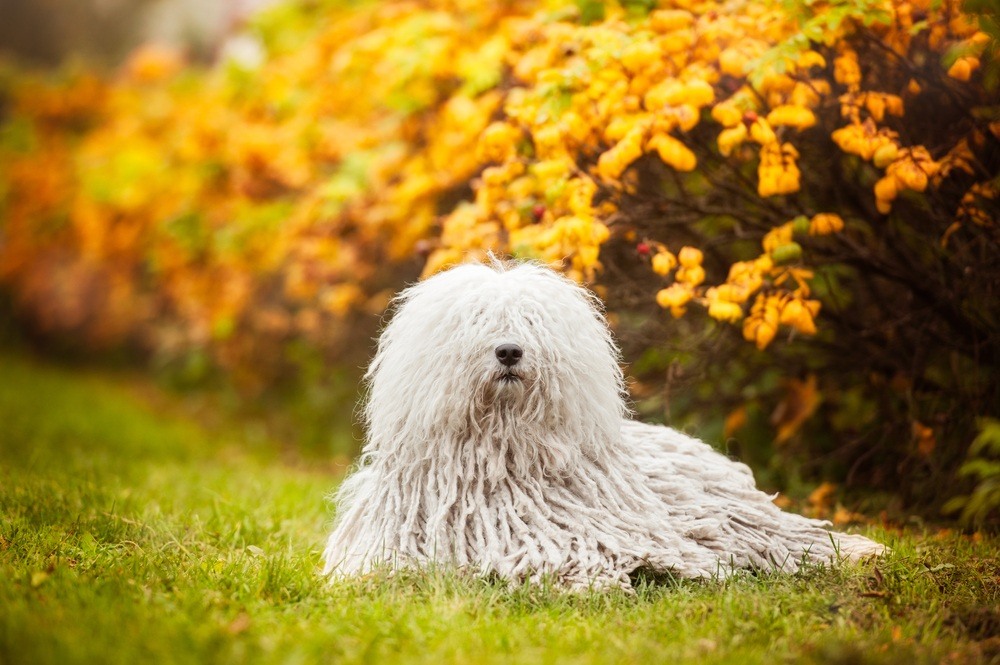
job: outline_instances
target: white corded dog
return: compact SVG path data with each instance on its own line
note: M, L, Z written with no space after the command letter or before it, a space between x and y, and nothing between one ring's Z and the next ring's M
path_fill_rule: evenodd
M829 532L824 522L781 511L755 484L748 467L675 430L629 420L619 354L594 295L551 270L534 264L459 265L409 288L399 296L366 377L369 391L364 411L367 439L357 466L337 494L337 519L324 553L326 575L335 576L435 562L523 581L547 576L575 587L630 586L629 574L640 567L687 577L725 576L742 568L795 572L805 560L822 563L880 553L884 547L864 537Z

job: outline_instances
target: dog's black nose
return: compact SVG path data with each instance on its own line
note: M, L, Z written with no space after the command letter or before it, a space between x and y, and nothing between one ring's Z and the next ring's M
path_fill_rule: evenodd
M505 366L510 367L518 363L521 359L523 355L523 350L518 345L508 343L496 347L495 354L498 360Z

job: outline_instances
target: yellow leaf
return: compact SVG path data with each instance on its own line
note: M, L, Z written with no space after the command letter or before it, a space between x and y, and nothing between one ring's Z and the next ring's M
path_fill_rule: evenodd
M599 249L597 246L585 245L578 248L577 254L584 268L594 266L597 262L599 254Z
M718 300L720 301L711 302L708 309L708 315L717 320L734 323L740 320L743 316L743 311L741 307L735 303Z
M785 495L777 495L772 501L775 505L782 509L787 510L793 507L793 502L790 498Z
M775 134L769 123L766 120L758 118L750 127L750 137L756 142L762 145L768 145L774 143L777 139Z
M655 43L642 41L631 42L622 52L621 57L621 64L630 72L634 74L641 72L653 62L660 58L660 51Z
M734 104L730 101L726 101L715 105L712 109L711 115L714 120L726 128L736 127L738 125L742 126L743 112Z
M836 484L827 481L821 484L811 492L807 500L813 508L824 511L832 507L834 496L837 488Z
M743 335L746 340L754 343L759 350L764 350L774 338L777 332L777 325L759 316L753 316L744 321Z
M728 414L725 419L724 424L723 436L727 439L733 436L734 433L746 425L748 418L746 405L740 405Z
M744 53L733 47L723 50L719 55L719 67L722 72L730 76L739 78L745 76L749 59Z
M682 172L690 172L697 166L697 159L693 152L682 143L670 136L662 134L651 137L648 143L649 147L655 149L664 163L668 164L676 170Z
M842 506L838 505L831 519L835 526L845 526L851 524L862 524L868 522L866 516L851 511Z
M51 573L44 571L35 571L31 573L30 583L31 587L36 588L42 585L49 577Z
M720 153L727 157L731 155L734 149L743 143L747 139L748 132L744 124L740 123L732 127L724 130L719 135L717 141Z
M169 77L177 73L184 65L183 55L178 49L160 45L148 44L138 48L130 55L126 65L126 70L129 76L139 82L155 82Z
M933 428L929 427L918 421L914 420L911 425L911 432L913 441L919 454L925 459L930 457L936 447L936 439Z
M664 309L670 308L671 310L680 309L692 299L693 295L690 289L681 283L676 283L668 287L657 292L656 298L657 304Z
M660 275L664 276L668 274L677 264L676 258L669 252L665 251L661 251L654 255L651 262L653 271Z
M797 66L802 69L807 69L814 66L819 67L826 67L826 61L824 57L816 51L809 50L799 54L797 62Z
M683 266L677 270L675 277L678 281L693 287L701 284L705 278L705 270L699 265L693 265L689 267Z
M891 201L895 199L897 195L897 185L896 178L892 176L886 176L877 181L874 187L874 192L877 199L884 201Z
M692 23L694 19L693 15L689 12L684 10L657 10L650 13L649 20L651 26L656 32L665 33L680 29L688 28Z
M839 215L831 213L821 213L816 215L810 220L809 231L809 235L827 235L840 232L844 227L844 221Z
M791 379L786 384L784 397L775 410L771 417L771 422L777 429L775 444L782 444L794 436L805 422L814 414L822 399L817 387L817 380L815 375L809 375L806 380Z
M980 63L978 58L968 56L964 56L957 59L948 70L948 76L960 81L968 81L975 70L979 67Z
M678 258L680 265L686 268L692 268L700 265L703 260L703 253L695 247L685 246L679 251Z
M791 105L781 105L770 112L767 117L768 123L777 126L781 125L794 127L798 129L804 129L812 126L816 124L816 118L812 111L804 107Z
M628 132L625 137L610 149L602 154L599 159L597 169L599 175L606 180L616 180L628 166L642 155L642 138L645 132L644 127L635 127Z
M812 314L806 307L803 302L797 298L792 298L783 308L781 314L780 323L791 327L804 334L811 335L815 334L816 330Z

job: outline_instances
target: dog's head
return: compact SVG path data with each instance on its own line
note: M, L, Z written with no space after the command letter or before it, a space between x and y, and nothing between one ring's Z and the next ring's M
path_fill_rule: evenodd
M618 352L594 295L554 271L532 264L503 264L497 261L491 265L462 265L436 275L402 292L395 301L395 312L380 337L376 356L368 371L369 393L365 410L370 440L385 433L410 434L413 438L506 436L523 441L555 436L575 438L584 449L591 438L616 434L624 411L623 384Z

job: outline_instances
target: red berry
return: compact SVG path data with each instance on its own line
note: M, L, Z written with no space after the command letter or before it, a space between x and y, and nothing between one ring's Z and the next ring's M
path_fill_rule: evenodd
M546 207L541 204L536 204L532 209L532 214L535 220L538 221L542 219L546 211Z
M641 242L637 244L636 249L639 255L644 256L648 256L650 253L650 247L646 242Z
M754 111L750 110L745 112L743 117L743 121L747 126L751 125L758 120L758 114Z

